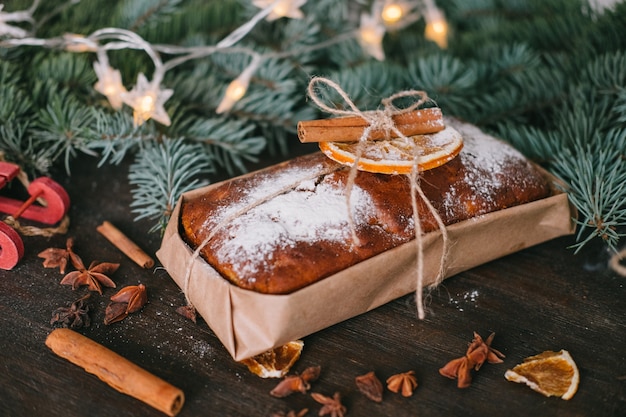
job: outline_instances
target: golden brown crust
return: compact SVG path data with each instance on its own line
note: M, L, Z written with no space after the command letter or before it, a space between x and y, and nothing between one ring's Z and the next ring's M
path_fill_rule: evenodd
M264 293L283 294L294 291L398 245L410 241L414 236L413 214L410 197L410 182L406 176L358 172L351 198L359 245L352 245L347 219L345 191L349 170L329 160L322 153L315 153L274 166L262 171L215 185L197 198L183 202L181 213L181 234L191 247L196 248L217 228L215 235L201 251L201 256L224 277L240 287ZM447 226L479 215L546 197L550 194L550 187L540 173L511 147L489 137L484 138L470 129L464 149L459 156L445 165L423 173L419 184ZM419 202L420 221L424 232L437 230L436 222L423 203Z

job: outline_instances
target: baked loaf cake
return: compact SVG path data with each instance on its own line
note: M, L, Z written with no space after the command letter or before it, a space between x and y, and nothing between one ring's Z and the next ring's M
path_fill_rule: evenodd
M209 187L205 193L181 204L180 235L194 249L200 246L209 236L213 235L199 253L217 272L237 286L263 293L284 294L297 290L380 253L414 239L415 234L410 194L410 182L407 176L358 172L351 196L351 203L359 244L353 245L348 219L345 191L349 168L338 164L318 152ZM459 156L442 166L423 173L420 185L446 225L546 197L551 194L550 185L538 170L512 147L483 133L475 127L456 122L453 126L464 136L464 147ZM424 233L438 229L437 224L424 203L419 202L420 219Z

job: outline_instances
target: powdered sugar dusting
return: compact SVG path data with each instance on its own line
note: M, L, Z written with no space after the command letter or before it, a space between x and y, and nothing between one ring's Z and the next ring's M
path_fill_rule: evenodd
M465 170L462 184L470 189L472 193L465 193L475 198L464 202L472 212L485 213L495 209L497 195L502 194L504 182L511 181L510 172L504 173L505 167L510 165L512 160L520 162L526 161L524 156L514 148L493 137L486 134L475 126L451 121L446 122L451 124L463 135L464 147L458 157L462 158L464 167L472 167ZM445 195L443 201L443 208L447 213L459 212L459 190L453 187ZM518 181L524 181L524 175Z
M291 192L280 195L254 208L235 219L228 225L229 237L218 249L217 256L221 259L232 264L239 273L249 276L254 274L258 265L272 261L271 257L276 248L292 247L298 242L313 243L320 240L340 242L350 242L350 235L345 195L342 188L322 181L318 184L311 180L305 180ZM351 197L351 204L355 221L359 223L374 215L371 199L361 188L355 185Z
M293 165L287 166L278 174L257 173L254 177L254 183L249 186L238 189L238 196L237 201L230 204L225 205L220 209L218 208L212 216L207 218L202 227L212 228L216 224L233 214L247 207L265 199L274 194L286 189L300 187L315 186L315 180L327 167L321 164L315 164L305 167Z

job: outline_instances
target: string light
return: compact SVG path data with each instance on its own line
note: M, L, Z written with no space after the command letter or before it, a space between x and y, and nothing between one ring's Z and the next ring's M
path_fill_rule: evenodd
M148 120L152 119L166 126L170 125L171 121L167 113L164 108L164 103L173 95L173 90L169 89L160 89L160 81L155 79L153 82L149 82L142 72L138 76L137 83L131 91L120 94L122 102L133 108L133 116L135 126L140 126Z
M443 49L447 48L448 42L448 31L449 31L447 22L442 12L437 8L433 6L427 8L425 15L426 23L425 34L425 38L434 42L441 48Z
M121 78L120 70L115 70L109 66L106 54L102 53L99 60L94 63L93 67L98 79L97 83L94 85L94 89L100 93L106 96L113 109L120 110L123 104L122 95L128 92L122 83Z
M384 51L382 46L382 42L386 29L376 15L371 15L364 13L361 16L360 25L358 32L358 39L364 51L379 61L383 61L385 57Z
M266 18L269 22L283 17L285 17L296 19L301 19L304 17L304 13L300 9L306 2L308 0L253 0L252 4L257 7L264 9L271 7L271 11Z
M186 47L171 45L153 45L132 31L118 28L103 28L97 30L87 37L75 34L66 34L57 38L43 39L26 37L29 33L20 27L9 25L5 22L26 22L33 26L42 23L34 21L33 14L41 0L35 0L28 10L10 13L2 12L3 5L0 4L0 36L5 35L11 38L0 41L1 46L19 46L24 45L62 48L74 52L97 52L99 58L94 67L98 80L94 86L95 90L106 96L112 107L119 110L124 103L133 108L135 125L140 125L150 119L169 126L171 122L164 108L164 103L173 95L173 90L159 88L167 71L190 60L203 58L217 52L244 54L252 57L251 63L240 75L229 84L216 110L219 114L230 111L246 93L252 76L263 59L290 57L294 52L271 52L260 55L249 47L233 46L249 33L262 19L273 20L283 17L301 19L305 15L300 9L308 0L252 0L252 4L263 9L215 45L200 47ZM371 14L362 13L358 30L348 31L324 42L310 46L306 50L315 51L346 40L357 38L365 53L380 61L385 59L382 43L386 31L401 29L424 16L427 22L425 36L443 48L447 47L448 26L440 10L435 7L432 0L423 0L424 12L416 10L417 5L403 0L375 0L372 4ZM130 91L126 91L119 71L111 68L106 57L107 51L124 49L144 50L155 64L153 79L150 83L143 74L139 74L136 86ZM160 57L161 53L174 57L163 64ZM69 0L67 4L73 4L79 0ZM52 15L42 18L46 22Z
M229 84L221 101L216 110L217 115L230 111L233 107L246 93L250 83L252 76L260 64L261 60L261 56L255 55L246 69L234 80Z
M395 2L386 2L382 10L381 15L382 19L386 25L393 25L399 22L405 15L405 7L404 3Z

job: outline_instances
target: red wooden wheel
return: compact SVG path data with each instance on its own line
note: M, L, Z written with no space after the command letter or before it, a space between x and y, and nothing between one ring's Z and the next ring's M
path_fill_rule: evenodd
M0 221L0 269L10 270L16 265L23 256L24 252L24 247L22 239L16 231L5 223Z

